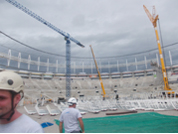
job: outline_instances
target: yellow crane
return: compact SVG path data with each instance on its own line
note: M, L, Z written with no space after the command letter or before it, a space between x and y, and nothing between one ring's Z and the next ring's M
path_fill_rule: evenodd
M164 90L170 91L172 90L169 86L167 76L166 70L165 66L162 52L160 42L158 33L157 26L158 15L156 15L156 11L154 6L153 5L152 16L144 4L143 7L145 11L153 25L155 30L157 42L159 51L160 58L162 69L163 78L164 84ZM170 94L170 92L167 93ZM174 93L173 91L172 93Z
M99 79L103 93L103 98L104 100L106 96L104 95L106 95L103 83L99 70L96 60L93 50L91 44L90 46L91 50L95 64L96 68L98 73Z

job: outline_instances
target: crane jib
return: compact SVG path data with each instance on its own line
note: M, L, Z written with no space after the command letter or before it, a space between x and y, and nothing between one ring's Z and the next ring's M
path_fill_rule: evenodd
M21 10L32 17L41 22L50 28L54 30L68 39L72 41L78 45L82 47L84 47L80 42L70 36L71 35L61 30L45 20L36 14L31 11L27 8L22 5L16 1L14 0L5 0L8 2Z

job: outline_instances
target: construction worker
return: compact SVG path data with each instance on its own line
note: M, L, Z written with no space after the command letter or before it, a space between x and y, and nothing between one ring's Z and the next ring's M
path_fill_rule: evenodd
M72 97L72 99L71 97L68 101L69 108L65 109L62 113L59 119L60 123L59 125L59 129L60 133L62 133L63 123L64 125L65 133L82 133L80 132L84 133L84 126L83 122L82 117L78 109L74 109L76 108L76 103L77 103L76 99ZM78 122L79 120L79 124ZM80 123L80 127L79 126ZM81 127L81 129L79 128Z
M17 74L11 71L3 71L1 72L0 73L0 133L42 133L44 132L43 129L40 124L39 124L26 115L21 113L17 111L16 107L21 99L22 99L24 95L23 91L24 87L24 83L21 77Z

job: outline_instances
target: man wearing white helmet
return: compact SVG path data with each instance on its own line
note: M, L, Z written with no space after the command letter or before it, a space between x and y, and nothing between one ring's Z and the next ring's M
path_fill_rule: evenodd
M24 82L23 81L21 77L17 74L11 71L4 71L0 72L0 133L43 133L43 130L40 124L39 124L26 115L21 113L17 111L16 107L19 102L23 97Z
M80 133L80 132L84 133L84 126L83 122L82 117L78 109L74 109L76 108L76 103L77 103L76 99L72 97L72 99L71 97L68 101L69 108L65 109L62 113L59 119L60 123L59 126L59 130L62 134L63 123L64 125L65 133ZM79 124L78 122L79 120ZM80 127L79 126L80 123ZM81 127L81 129L79 128Z

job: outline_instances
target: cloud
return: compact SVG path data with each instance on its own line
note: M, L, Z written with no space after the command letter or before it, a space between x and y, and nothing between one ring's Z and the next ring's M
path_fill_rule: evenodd
M159 14L162 35L165 45L177 42L177 38L176 35L178 34L177 27L178 29L177 23L178 19L177 12L177 6L178 2L175 0L170 1L166 0L158 1L160 0L118 0L120 1L112 0L97 0L97 2L93 0L73 0L69 1L57 0L37 0L17 0L17 1L60 29L66 32L86 46L85 48L81 48L71 41L71 55L75 57L91 57L91 53L89 45L93 47L96 57L102 57L123 55L148 50L157 47L156 38L153 27L144 10L142 5L146 5L150 12L152 8L152 4L156 6L157 13ZM1 18L0 25L0 30L13 37L33 47L49 52L65 55L65 44L64 37L40 22L31 17L5 1L1 1L0 8L0 14ZM3 43L6 44L7 39L1 36L0 41L4 40Z

